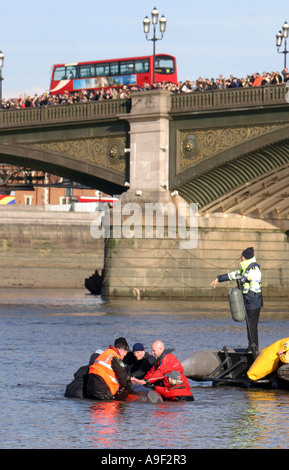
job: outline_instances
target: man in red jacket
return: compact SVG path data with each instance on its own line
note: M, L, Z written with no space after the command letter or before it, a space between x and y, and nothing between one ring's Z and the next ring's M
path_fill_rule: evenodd
M131 379L132 382L141 385L146 385L148 386L153 385L154 389L166 400L175 401L185 401L194 400L188 380L183 373L183 368L179 360L170 352L173 350L166 350L162 341L158 340L152 344L152 353L156 358L156 362L149 371L148 371L143 380L139 380L134 378Z

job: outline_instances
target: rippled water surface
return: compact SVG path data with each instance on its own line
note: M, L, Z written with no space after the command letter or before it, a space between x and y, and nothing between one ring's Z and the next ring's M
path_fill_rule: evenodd
M88 295L87 291L51 290L0 290L1 378L1 414L0 447L8 449L125 449L132 448L137 449L288 448L289 392L278 390L258 390L233 387L213 387L210 382L202 383L190 381L195 402L153 404L109 402L101 403L90 400L64 398L65 387L73 378L74 372L81 366L87 364L91 353L98 348L106 348L116 337L125 336L131 346L135 342L143 342L148 351L154 339L162 339L167 347L174 347L176 356L183 361L191 352L203 349L220 349L225 345L229 347L247 347L245 324L233 322L226 303L214 301L203 302L179 301L120 301L104 302L98 297ZM288 301L266 302L259 325L260 348L266 347L279 339L289 335L289 310Z

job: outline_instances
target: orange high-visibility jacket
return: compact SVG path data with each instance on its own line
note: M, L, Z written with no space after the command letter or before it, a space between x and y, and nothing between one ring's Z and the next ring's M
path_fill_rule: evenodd
M95 362L90 366L89 370L89 374L94 374L98 375L103 378L110 390L113 396L115 395L120 385L118 380L116 374L112 368L111 363L113 357L117 357L121 360L121 356L113 349L109 348L98 356Z

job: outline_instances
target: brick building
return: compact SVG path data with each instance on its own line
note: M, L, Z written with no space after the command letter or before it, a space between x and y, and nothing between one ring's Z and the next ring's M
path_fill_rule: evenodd
M14 191L15 199L15 204L26 205L59 205L68 203L79 196L86 197L92 197L94 198L99 196L99 191L94 189L71 188L55 187L35 187L33 191L28 189Z
M29 205L33 206L37 205L61 205L73 202L77 202L79 197L86 198L98 198L103 195L96 189L88 189L79 185L64 179L60 177L41 172L31 171L7 165L1 165L0 170L0 204L6 204Z

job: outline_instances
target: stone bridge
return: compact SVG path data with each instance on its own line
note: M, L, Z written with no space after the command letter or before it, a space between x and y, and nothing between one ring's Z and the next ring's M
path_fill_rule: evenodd
M246 246L253 245L263 270L264 292L269 296L287 295L289 281L288 274L288 248L287 235L289 231L288 214L289 208L288 187L289 157L289 107L287 101L285 84L265 87L219 90L200 93L171 94L163 90L131 94L131 103L120 100L0 112L0 161L60 175L112 194L122 194L122 204L137 203L143 210L146 204L159 202L173 204L176 210L181 202L198 204L198 244L191 248L180 248L180 238L171 239L167 225L164 236L124 236L121 230L107 235L104 266L103 296L168 297L186 297L225 295L226 289L209 290L208 284L217 274L235 269L238 265L240 253ZM128 223L128 214L121 213L120 224ZM155 234L155 221L151 232ZM141 223L144 230L144 216Z

